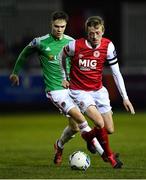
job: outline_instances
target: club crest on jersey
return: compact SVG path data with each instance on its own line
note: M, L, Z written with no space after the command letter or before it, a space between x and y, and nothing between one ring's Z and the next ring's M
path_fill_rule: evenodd
M50 54L48 56L48 60L50 61L54 60L54 56Z
M54 55L50 53L52 52L51 51L50 47L48 47L44 50L49 51L51 52L47 52L48 56L48 60L51 61L55 59Z
M100 52L98 51L94 51L93 54L94 58L95 56L96 58L100 56Z
M80 108L83 108L84 106L84 102L82 100L79 105Z
M61 105L63 108L67 105L66 104L65 102L62 102Z

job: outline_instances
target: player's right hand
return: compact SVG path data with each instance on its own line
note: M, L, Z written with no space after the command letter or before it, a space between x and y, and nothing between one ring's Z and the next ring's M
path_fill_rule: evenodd
M9 78L12 83L12 85L16 85L19 86L19 77L15 74L11 74L9 77Z
M135 114L135 111L133 106L129 99L125 99L124 101L123 99L123 104L126 110L131 112L131 114Z
M62 86L65 88L69 88L69 82L67 80L63 80L62 82Z

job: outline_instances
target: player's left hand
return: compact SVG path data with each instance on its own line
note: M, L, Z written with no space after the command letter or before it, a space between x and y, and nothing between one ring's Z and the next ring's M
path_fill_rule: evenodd
M123 104L126 110L131 112L131 114L135 114L135 111L133 106L129 99L124 99L123 102Z

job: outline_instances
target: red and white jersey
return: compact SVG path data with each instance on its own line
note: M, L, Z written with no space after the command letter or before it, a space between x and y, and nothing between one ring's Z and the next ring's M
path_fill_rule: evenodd
M81 39L75 40L69 43L69 45L64 48L64 52L69 56L71 57L71 62L70 83L70 89L79 90L83 90L87 91L96 90L100 89L102 86L102 77L103 69L106 62L110 65L117 63L117 58L115 48L113 44L109 39L103 38L102 39L100 45L95 48L92 48L86 39L82 38Z

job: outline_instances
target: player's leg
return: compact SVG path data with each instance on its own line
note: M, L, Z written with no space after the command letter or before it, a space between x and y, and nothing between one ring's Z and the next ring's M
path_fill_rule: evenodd
M112 119L113 112L111 110L112 108L110 104L109 94L106 88L104 87L103 86L100 90L92 92L91 94L94 99L96 103L96 105L101 114L104 121L104 125L106 129L108 134L112 134L114 131L114 126L113 117ZM116 153L114 154L116 158L119 158L119 153Z
M113 153L112 152L109 146L109 142L107 137L105 136L107 136L104 125L104 122L101 115L95 106L91 105L89 106L88 106L85 112L86 114L89 118L90 119L92 120L96 127L94 128L95 130L95 135L99 141L103 148L107 156L109 156Z
M92 134L94 134L93 138L91 134L89 137L89 133L87 134L86 132L83 134L82 135L83 138L89 141L96 136L101 145L104 150L105 154L105 155L101 157L103 157L104 160L106 155L108 159L108 160L114 169L115 168L121 168L123 164L119 159L117 159L115 155L111 149L109 142L109 140L108 136L107 131L104 126L99 126L103 124L101 122L100 124L100 120L98 125L98 118L96 122L97 114L99 114L94 112L96 112L95 107L96 106L89 106L86 111L87 116L93 120L96 126L96 127L89 132ZM95 113L90 113L93 112ZM93 115L96 114L95 116Z
M96 105L101 114L104 121L104 125L106 129L108 134L112 134L114 131L114 125L112 115L113 114L111 110L112 108L110 104L109 94L106 88L104 87L103 86L100 90L92 92L91 94L94 99L96 103ZM119 158L119 153L115 153L116 158Z
M61 114L65 114L69 121L68 121L69 123L68 124L63 131L59 139L57 139L54 145L55 153L54 158L54 162L56 165L60 165L62 163L62 159L64 144L68 142L69 140L73 138L74 134L76 134L79 130L77 123L69 116L67 114L68 109L70 109L70 107L74 107L75 105L71 102L68 99L68 90L62 90L58 91L48 92L46 96L59 110ZM70 100L70 97L69 98Z
M88 123L81 112L80 114L80 111L76 111L77 108L73 108L67 113L74 118L74 119L78 124L79 130L80 128L81 136L85 131L87 135L89 132L89 136L93 137L89 139L91 140L89 140L84 138L83 136L82 136L85 141L86 139L87 144L87 147L89 151L90 149L90 152L93 145L96 147L97 152L101 155L103 155L104 151L103 149L96 138L95 139L95 134L92 134L91 129L88 124ZM91 146L91 148L88 147ZM82 118L82 123L81 121ZM80 118L80 122L79 120Z
M73 102L73 101L70 97L67 91L68 90L62 90L60 91L64 91L62 92L59 91L61 90L57 91L54 91L49 93L49 94L51 97L51 99L55 105L65 113L63 114L67 114L71 116L78 125L79 128L81 133L85 131L88 132L91 130L91 129L88 124L84 116L83 115L76 106ZM100 144L99 145L99 150L103 152L103 150Z
M80 131L80 130L77 123L75 122L73 118L69 117L68 120L69 120L69 124L68 133L64 133L64 136L63 133L60 139L61 140L63 145L67 142L74 137L75 137L75 134ZM95 154L97 152L99 153L98 151L102 149L99 149L98 146L100 146L99 143L96 138L93 138L92 142L90 142L88 143L87 141L87 148L91 153ZM100 153L101 155L103 153L103 149Z
M112 115L112 111L108 111L110 112L103 113L101 114L103 118L106 130L107 130L108 134L110 134L114 133L114 125Z
M59 139L58 138L58 143L59 147L63 149L64 148L64 144L66 143L74 137L76 136L74 135L78 132L79 132L78 124L74 121L72 117L68 117L68 123L69 121L68 126L66 126L61 135Z
M59 139L57 139L55 144L54 145L55 152L54 161L55 164L60 165L62 162L62 158L64 146L66 143L74 137L75 137L75 134L79 131L78 124L70 117L68 117L69 123L65 128L62 133Z
M103 128L104 124L102 117L98 111L97 110L95 106L96 105L93 99L89 93L84 93L84 91L80 91L81 90L77 91L71 90L71 94L72 96L75 100L75 101L80 108L83 114L86 110L88 106L89 108L90 104L92 107L93 105L94 110L93 109L91 110L93 111L87 113L90 113L90 116L91 120L98 119L98 123L94 122L97 126L101 127L102 126ZM104 152L102 148L101 150L101 146L98 141L96 137L93 137L96 136L93 132L93 136L91 139L89 137L89 141L88 139L84 139L87 141L87 146L88 150L92 153L96 153L97 152L102 156L104 157ZM86 132L87 131L82 131L82 133ZM95 110L96 113L94 113L94 111ZM83 94L81 93L83 92ZM90 109L88 110L90 111Z
M112 108L110 104L109 94L106 88L104 87L103 86L100 90L92 92L91 94L94 99L94 100L96 103L96 105L98 109L101 114L104 121L104 125L108 133L108 134L112 134L114 131L114 125L112 115L113 114L111 110Z

